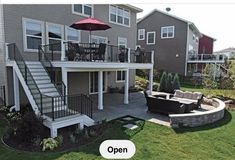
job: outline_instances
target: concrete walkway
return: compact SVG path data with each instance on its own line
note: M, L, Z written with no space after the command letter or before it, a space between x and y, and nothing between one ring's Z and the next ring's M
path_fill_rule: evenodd
M97 109L97 105L94 105L93 114L93 119L96 121L100 121L104 119L109 120L115 119L124 116L128 115L143 119L151 122L156 123L161 125L170 126L170 121L168 116L157 114L148 113L147 110L146 101L143 93L139 92L134 92L136 93L130 93L129 96L129 104L127 105L123 104L123 100L124 96L125 95L117 93L109 94L104 94L104 108L103 110L99 110ZM93 95L94 104L97 104L97 96Z

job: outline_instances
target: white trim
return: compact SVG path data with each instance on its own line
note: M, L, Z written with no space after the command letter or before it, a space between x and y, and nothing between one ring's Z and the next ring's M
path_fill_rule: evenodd
M121 83L125 82L125 79L123 79L123 71L125 75L125 71L127 70L117 70L116 73L116 77L115 80L116 78L116 83ZM118 72L121 72L121 79L123 80L119 80L117 79L118 75L117 77Z
M154 31L150 31L152 32L147 32L146 44L148 45L152 45L155 44L156 34L156 32ZM154 33L154 40L153 38L154 42L153 43L149 43L148 40L149 34L151 34Z
M144 40L145 40L145 29L138 29L138 40ZM143 38L141 39L140 36L140 32L143 31Z
M81 31L79 30L74 29L68 26L65 26L65 40L66 42L71 41L69 42L77 43L81 42ZM70 40L68 40L68 29L71 29L77 32L78 32L79 37L77 38L79 38L78 41Z
M91 77L90 79L91 72L97 72L97 77L99 72L100 71L95 70L97 71L91 71L87 72L89 73L89 86L88 87L89 91L89 95L98 94L98 90L97 92L91 92ZM107 93L107 72L105 71L103 71L103 74L105 79L103 79L104 83L104 88L103 93Z
M131 11L129 9L121 7L122 6L112 5L114 4L109 4L109 16L108 14L109 18L109 23L110 23L122 26L129 27L131 26ZM111 6L113 6L117 8L119 8L117 7L124 9L122 10L127 10L129 13L129 18L128 16L129 20L129 25L125 25L124 22L124 14L123 17L123 24L117 22L117 15L118 15L116 10L116 22L111 21L111 14L110 9L111 11Z
M127 38L123 37L119 37L118 35L118 46L119 46L121 41L125 42L125 48L127 48Z
M72 10L72 14L78 15L86 17L94 17L94 6L95 5L91 4L90 3L92 11L91 12L92 15L91 16L89 15L84 14L84 5L87 5L85 4L81 4L82 6L82 13L81 13L74 11L74 4L71 5L72 9L70 10Z
M27 46L27 42L26 27L26 22L28 22L37 23L41 25L41 28L42 36L34 36L30 35L31 37L35 37L39 38L40 37L42 38L42 42L41 45L43 45L45 40L45 34L44 30L45 26L43 25L46 24L42 21L37 20L33 19L29 19L29 18L22 17L22 25L23 33L22 31L23 35L23 44L24 52L38 52L38 49L28 49Z
M143 12L143 9L137 7L129 4L123 4L123 5L135 10L139 12Z
M170 39L174 38L175 32L175 26L163 26L165 27L161 27L161 39ZM167 35L169 34L169 33L168 29L172 27L173 28L173 32L171 37ZM166 32L167 36L168 37L163 37L163 29L167 29L167 34Z
M49 39L48 33L50 24L52 26L60 27L61 31L61 39L55 38L49 38L51 39L56 40L60 40L60 41L64 40L64 25L54 23L48 22L46 22L46 44L49 44ZM61 51L56 51L59 52Z

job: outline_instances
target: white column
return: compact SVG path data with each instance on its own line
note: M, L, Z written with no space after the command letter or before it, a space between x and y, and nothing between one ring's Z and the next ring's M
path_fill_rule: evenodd
M153 85L153 68L151 68L149 72L149 84L148 88L149 90L149 94L152 95Z
M68 94L68 73L66 69L64 68L62 68L62 80L66 87L66 92L65 90L67 96Z
M127 56L128 60L128 64L129 63L131 62L130 58L131 60L130 54L131 50L132 49L128 48L128 58Z
M154 64L154 50L152 50L151 53L151 63Z
M125 83L124 98L124 104L129 104L129 97L128 99L129 93L129 70L128 68L125 72Z
M98 108L99 110L103 110L103 71L99 71L98 74Z
M5 58L7 62L9 59L9 55L8 44L10 43L5 43L5 49L6 57Z
M19 80L16 73L14 69L13 70L13 78L14 92L14 100L15 104L13 108L16 110L14 111L20 111L20 102L19 87Z
M63 40L61 40L61 61L65 61L65 45Z
M56 138L57 136L57 128L52 126L50 129L51 137L52 138Z

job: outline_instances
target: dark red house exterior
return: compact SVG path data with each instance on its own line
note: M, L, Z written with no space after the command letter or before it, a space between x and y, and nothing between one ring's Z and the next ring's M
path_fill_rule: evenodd
M208 36L203 34L203 35L199 40L199 48L198 53L201 54L212 54L213 52L213 44L215 40L214 38Z

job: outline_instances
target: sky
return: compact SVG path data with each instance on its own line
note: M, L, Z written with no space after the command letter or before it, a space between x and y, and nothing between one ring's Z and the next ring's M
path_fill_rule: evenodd
M235 47L235 35L234 31L235 27L235 3L195 3L191 4L187 3L180 3L176 4L170 3L165 4L159 3L149 2L151 3L133 4L133 5L143 9L144 11L136 16L140 18L144 16L150 12L155 8L163 11L168 7L172 8L169 13L182 18L189 21L193 22L201 32L216 39L214 43L214 52L228 47Z

